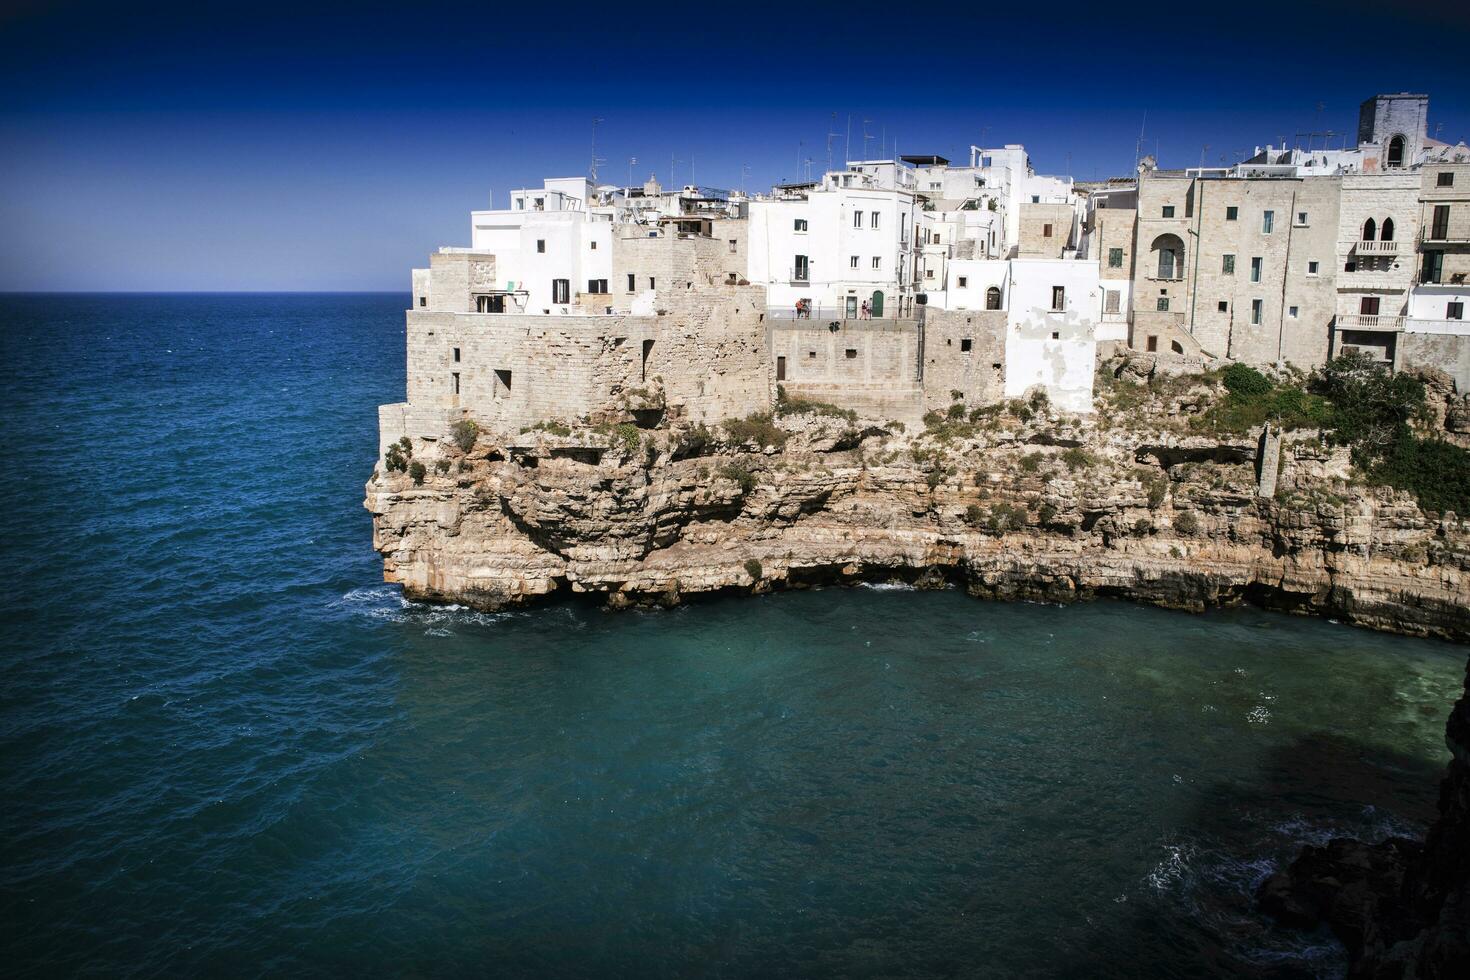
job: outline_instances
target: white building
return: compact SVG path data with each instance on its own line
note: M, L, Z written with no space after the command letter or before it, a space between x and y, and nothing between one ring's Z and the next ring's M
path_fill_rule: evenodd
M913 305L912 261L915 217L918 210L909 171L892 161L859 161L846 170L829 172L819 181L775 188L771 196L749 200L748 279L766 288L768 306L780 316L795 312L798 302L810 304L813 318L857 317L865 300L876 317L906 315Z
M573 313L576 293L607 293L611 271L612 213L608 207L599 207L599 192L589 180L580 178L546 179L542 188L511 191L509 208L471 212L471 251L495 255L496 288L478 299L480 312Z
M1098 328L1102 322L1102 293L1097 262L1072 259L1012 259L1004 260L956 260L949 262L949 277L944 294L949 310L1004 310L1006 318L1004 395L1022 398L1032 386L1041 385L1048 391L1053 403L1069 411L1091 412Z

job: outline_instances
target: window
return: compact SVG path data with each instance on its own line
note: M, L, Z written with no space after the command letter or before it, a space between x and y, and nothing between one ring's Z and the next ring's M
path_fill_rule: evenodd
M551 301L555 304L565 304L570 302L570 284L568 279L554 279L552 282L552 290L553 296Z
M1118 314L1120 311L1120 290L1105 290L1105 298L1104 313L1111 314Z
M1161 208L1163 218L1173 218L1175 215L1175 206L1171 205L1166 205Z
M854 255L850 257L850 269L857 269L859 266L859 256Z
M1258 325L1262 323L1263 307L1263 300L1259 299L1253 299L1251 309L1251 323Z
M958 288L967 288L967 277L961 275L958 279Z
M880 212L874 211L870 213L870 227L874 229L879 228L880 218Z
M936 245L941 243L941 237L940 232L936 231L931 234L931 243Z
M419 307L427 307L427 300L426 296L419 296Z
M655 277L650 276L648 281L649 285L648 289L656 289L656 281Z
M461 376L459 372L453 372L451 376L452 382L452 394L458 396L461 392Z
M1310 277L1317 277L1319 274L1319 261L1308 261L1307 275Z
M1360 316L1375 316L1379 315L1380 309L1380 297L1373 296L1360 298Z
M1050 222L1043 225L1043 237L1049 238L1053 236L1053 226Z
M595 240L590 242L590 250L596 250L599 244Z
M1357 263L1352 260L1348 260L1344 266L1344 271L1350 273L1356 271Z
M1364 222L1361 241L1370 242L1375 240L1377 227L1375 219L1370 217Z
M544 209L544 198L538 197L534 199L534 209L539 211Z
M546 243L544 239L538 239L536 243L536 251L539 253L543 253L547 250L545 247Z
M1234 275L1235 271L1235 254L1224 254L1222 257L1222 274L1227 275Z
M1228 301L1219 301L1217 305L1218 312L1224 313L1228 312Z
M1062 311L1065 307L1065 290L1063 286L1052 286L1052 303L1051 307L1052 311Z
M863 211L854 211L853 216L853 228L863 228Z
M629 273L627 276L627 292L634 292L636 287L635 284L635 274Z
M857 349L848 348L844 350L846 359L856 359L857 355Z
M1149 336L1147 339L1146 350L1150 352L1156 352L1158 345L1158 336Z
M1270 210L1265 210L1262 214L1262 234L1269 234L1273 232L1274 226L1274 211Z
M525 202L524 198L516 198L515 203L516 209L520 210L524 210Z
M1450 209L1448 205L1436 205L1432 215L1431 231L1428 237L1435 240L1443 240L1448 238L1449 222L1449 215Z
M1387 157L1387 167L1399 167L1403 165L1405 142L1404 137L1396 135L1390 140Z
M512 389L512 371L507 369L496 369L494 372L495 379L494 392L495 397L502 397L509 394Z
M1288 317L1294 319L1298 318L1298 314L1299 308L1293 305L1288 308Z
M1039 195L1031 195L1031 203L1035 204L1040 203L1040 199Z
M986 310L1001 310L1001 290L995 286L990 286L986 292Z
M934 276L934 270L930 269L925 269L925 278L933 280Z
M1383 222L1380 239L1385 242L1390 242L1394 241L1395 226L1392 217L1386 217Z
M1051 340L1059 340L1060 336L1059 331L1053 331L1051 334Z
M1262 257L1252 257L1251 262L1250 282L1259 283L1262 277L1262 269L1263 261Z
M452 358L455 363L461 362L461 348L455 346L452 350Z
M1162 312L1167 312L1169 309L1169 298L1166 296L1160 296L1156 302L1156 310Z
M881 270L881 258L875 255L871 260L871 268L874 270Z
M1447 301L1446 312L1446 319L1459 320L1463 319L1464 311L1464 306L1463 301Z
M728 240L728 249L729 253L734 254L737 252L738 243L738 239Z
M605 279L588 280L588 292L594 294L604 294L608 292L608 281Z
M972 338L962 338L960 348L962 352L972 352Z
M809 228L808 219L803 219L799 218L794 220L794 231L800 233L807 232Z
M1437 174L1436 187L1451 187L1454 183L1454 172L1443 171Z
M1123 248L1109 248L1108 265L1109 268L1121 268L1123 261Z
M1226 221L1236 221L1238 218L1238 207L1234 206L1228 206L1226 209Z
M805 255L796 255L794 258L793 273L792 277L794 281L809 281L809 258Z
M1308 226L1308 212L1297 212L1296 219L1296 226Z

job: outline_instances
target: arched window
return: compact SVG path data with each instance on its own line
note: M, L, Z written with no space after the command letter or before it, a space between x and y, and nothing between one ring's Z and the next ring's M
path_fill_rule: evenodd
M986 292L986 310L997 310L1001 309L1001 292L999 288L995 286L990 286Z
M1405 144L1405 139L1401 136L1394 136L1389 143L1387 158L1387 166L1392 167L1401 167L1403 163Z
M1157 266L1157 278L1166 280L1183 279L1185 255L1183 243L1177 235L1165 234L1157 237L1152 243L1151 250L1155 255Z
M1374 219L1370 217L1365 222L1362 231L1362 241L1374 241L1376 234L1376 223Z
M1382 223L1380 240L1384 242L1390 242L1394 241L1394 223L1392 217L1386 217Z

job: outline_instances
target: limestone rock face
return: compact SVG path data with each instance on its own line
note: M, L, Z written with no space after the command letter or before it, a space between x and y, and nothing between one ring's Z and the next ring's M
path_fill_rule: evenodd
M1330 615L1377 629L1470 640L1470 529L1454 515L1427 515L1403 492L1351 484L1346 452L1294 433L1284 446L1275 496L1257 497L1255 438L1203 436L1183 428L1176 397L1159 402L1159 428L1022 411L934 425L920 433L817 414L782 417L758 446L755 436L736 446L680 425L610 435L585 426L565 436L534 432L499 440L485 433L466 455L444 443L422 484L379 466L366 488L386 580L401 583L410 598L496 609L563 592L603 593L613 606L661 602L724 590L750 591L877 578L958 582L976 596L1061 601L1115 595L1190 610L1250 600L1287 610Z

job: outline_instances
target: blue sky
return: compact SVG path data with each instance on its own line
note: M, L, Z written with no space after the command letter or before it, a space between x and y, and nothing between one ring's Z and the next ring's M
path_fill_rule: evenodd
M564 5L508 11L495 4L158 3L141 12L104 4L11 2L0 15L0 290L406 290L409 269L437 245L468 242L468 212L546 176L585 173L595 116L605 180L655 174L707 184L759 188L799 174L802 159L824 168L834 112L838 161L850 114L856 157L866 119L874 156L883 137L904 153L936 152L962 159L970 142L1026 144L1039 171L1087 178L1129 173L1145 113L1147 146L1172 167L1214 162L1260 143L1324 128L1353 136L1358 102L1378 91L1427 90L1442 139L1470 139L1470 6L1342 2L1231 9L1233 24L1175 5L1159 23L1130 8L1054 2L1036 17L980 6L948 12L857 0L839 6L746 4L717 16L701 5Z

